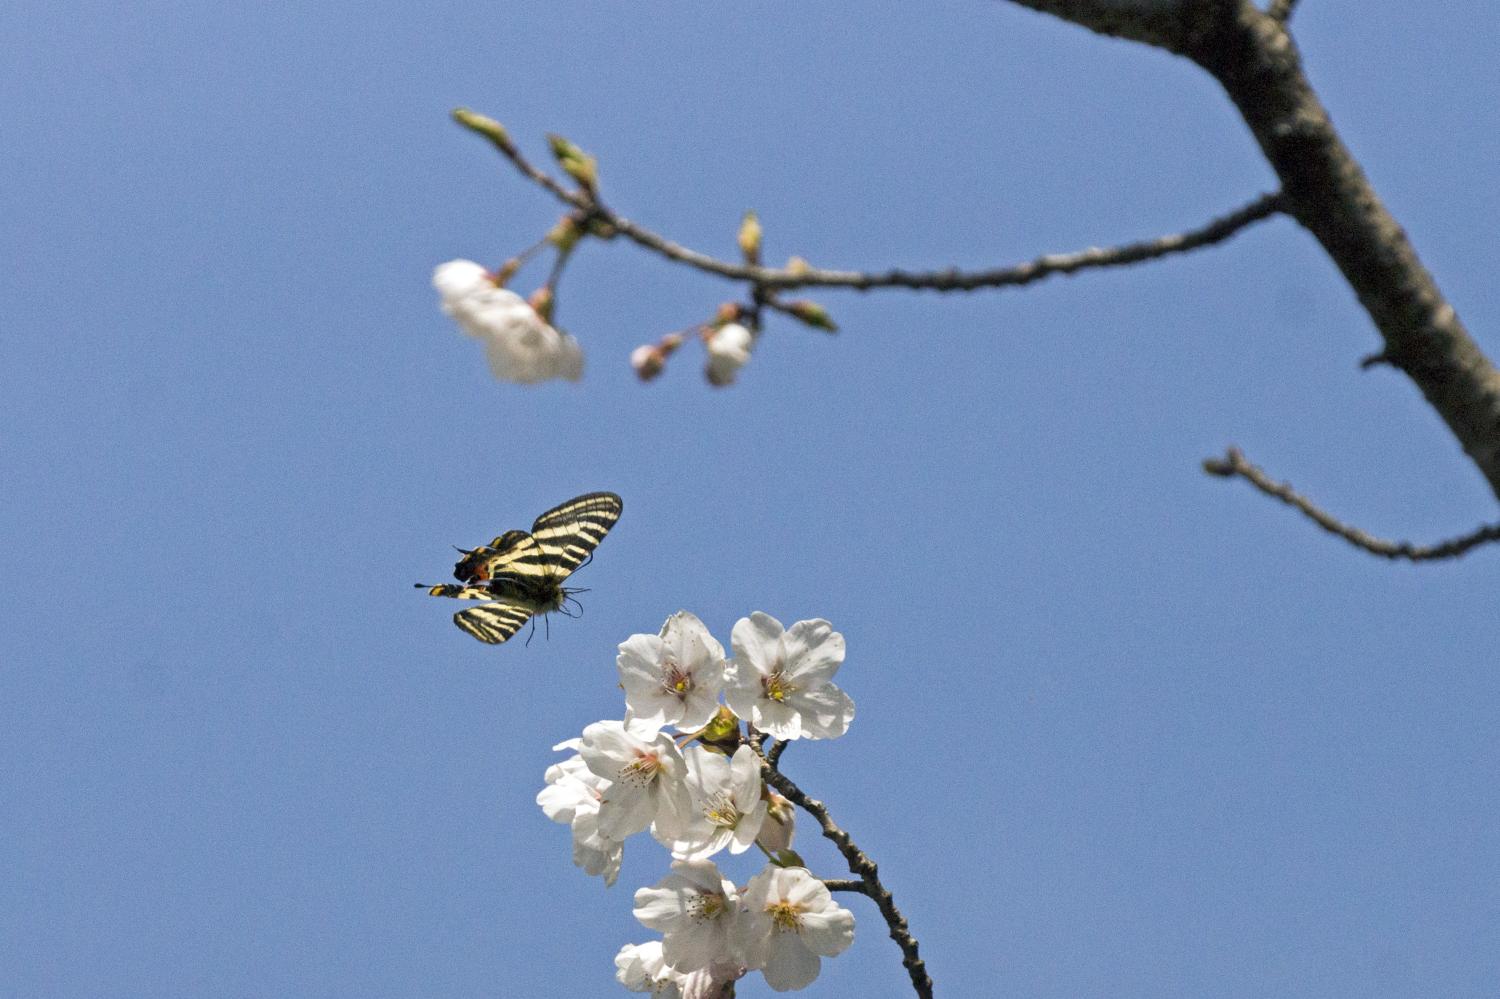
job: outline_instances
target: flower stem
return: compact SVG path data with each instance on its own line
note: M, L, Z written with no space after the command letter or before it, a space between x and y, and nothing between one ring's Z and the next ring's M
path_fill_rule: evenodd
M915 992L920 999L933 999L933 983L918 952L918 942L909 930L907 921L895 904L891 893L879 882L877 865L853 843L851 835L832 821L825 804L809 796L768 759L763 749L764 737L752 729L749 743L760 758L763 778L785 797L805 810L820 824L823 836L833 843L847 862L850 872L858 878L858 889L847 882L835 882L841 890L856 890L868 896L876 905L887 923L890 935L900 949Z

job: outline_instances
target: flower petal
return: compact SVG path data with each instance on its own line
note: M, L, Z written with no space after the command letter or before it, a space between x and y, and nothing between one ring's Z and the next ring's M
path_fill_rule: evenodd
M747 618L741 618L732 628L731 639L737 666L749 665L762 675L768 675L779 665L781 653L781 641L784 630L780 622L765 613L757 611ZM739 682L744 683L746 678L741 677Z
M833 631L828 621L820 619L797 621L787 632L783 641L786 658L786 672L801 688L812 688L827 682L839 668L845 658L845 641L841 634Z
M805 988L818 977L821 963L819 957L806 948L795 933L777 933L771 939L770 954L761 970L768 984L773 990L781 992Z
M852 944L854 937L854 918L852 913L830 902L831 908L819 911L803 912L800 923L799 936L809 950L826 957L839 955Z
M835 738L846 732L854 716L855 707L852 698L838 687L830 683L809 691L798 691L789 701L800 717L803 737L813 739Z

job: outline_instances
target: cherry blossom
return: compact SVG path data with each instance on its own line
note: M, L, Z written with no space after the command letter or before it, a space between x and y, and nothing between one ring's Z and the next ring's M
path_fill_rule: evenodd
M822 619L798 621L789 630L768 614L757 612L736 622L731 635L735 655L724 697L731 709L777 739L816 739L837 737L845 732L855 713L852 699L830 681L845 657L845 639Z
M854 916L836 903L825 885L803 868L768 867L749 881L742 896L745 908L741 918L741 939L748 966L760 969L770 987L777 991L801 989L816 979L821 967L820 957L834 957L853 944Z
M758 758L750 747L741 745L731 759L696 745L683 753L691 807L685 822L676 828L658 827L658 839L678 857L695 859L709 857L727 847L735 854L744 852L755 842L767 817L767 803L763 798Z
M715 864L708 860L677 860L672 865L672 873L653 887L638 889L634 897L636 918L645 926L663 933L664 960L673 968L682 972L696 971L714 966L740 963L735 931L740 909L739 895L733 883L724 878Z
M631 717L661 725L674 725L685 730L701 728L715 715L725 680L725 656L723 647L696 616L686 611L679 611L666 620L658 635L635 634L619 646L617 667Z
M546 785L536 799L546 816L554 821L570 825L573 839L573 862L591 876L603 876L607 888L617 881L623 855L623 843L603 836L599 831L598 817L603 791L608 782L589 771L581 756L575 755L548 768L545 774ZM559 750L579 748L580 740L572 739L553 748Z
M710 383L716 386L726 386L734 381L739 369L749 361L754 343L754 336L748 328L738 323L726 323L708 335L705 344L708 356L706 374Z
M600 795L599 830L606 838L621 840L660 819L664 827L680 828L686 817L689 801L684 781L685 766L681 755L671 738L654 725L637 721L601 721L585 727L579 752L591 772L609 782Z

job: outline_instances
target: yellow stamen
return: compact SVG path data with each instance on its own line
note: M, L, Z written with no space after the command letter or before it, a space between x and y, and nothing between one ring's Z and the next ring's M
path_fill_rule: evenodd
M800 928L800 908L793 903L782 901L771 904L767 907L766 911L771 918L774 926L778 931L784 932L788 931L797 932Z
M787 680L783 673L778 671L762 679L762 683L764 694L767 698L779 702L784 702L789 695L795 691L796 687Z
M724 895L720 893L708 893L695 896L689 904L689 908L693 917L704 921L717 919L726 911L727 901Z
M625 783L638 786L650 783L661 769L660 761L655 754L640 754L633 761L622 768L620 772L620 780Z

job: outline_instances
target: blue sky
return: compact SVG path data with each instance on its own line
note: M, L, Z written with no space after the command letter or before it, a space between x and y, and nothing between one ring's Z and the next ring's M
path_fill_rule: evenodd
M539 161L554 130L594 151L613 206L689 244L730 256L741 211L760 211L768 256L850 267L1000 263L1191 227L1271 187L1270 174L1215 84L1187 64L995 2L921 4L317 4L10 4L0 15L0 249L0 468L6 618L0 648L0 988L11 996L466 996L611 994L614 950L649 935L630 918L630 893L666 871L656 847L633 840L611 891L569 866L567 835L532 804L553 743L620 712L614 646L687 607L722 638L749 611L831 620L849 642L842 682L860 712L845 739L792 747L784 765L879 862L945 996L1492 996L1500 976L1500 678L1492 551L1444 566L1389 566L1333 541L1243 485L1204 478L1197 464L1230 444L1375 534L1432 541L1494 518L1494 498L1410 383L1357 365L1378 339L1311 238L1279 219L1188 258L973 296L825 293L838 336L772 324L736 388L711 391L686 351L654 385L638 385L624 361L633 346L705 317L730 289L619 245L585 245L564 281L559 315L590 357L581 385L501 386L435 306L430 268L454 256L497 263L544 232L558 211L446 118L456 104L494 114ZM1489 5L1303 2L1296 33L1334 119L1481 344L1498 354L1493 273L1500 125ZM625 516L579 579L587 612L523 647L473 643L410 584L445 578L453 553L594 488L621 493ZM850 897L859 939L807 994L902 994L900 959L869 903ZM798 841L817 874L843 873L805 821Z

